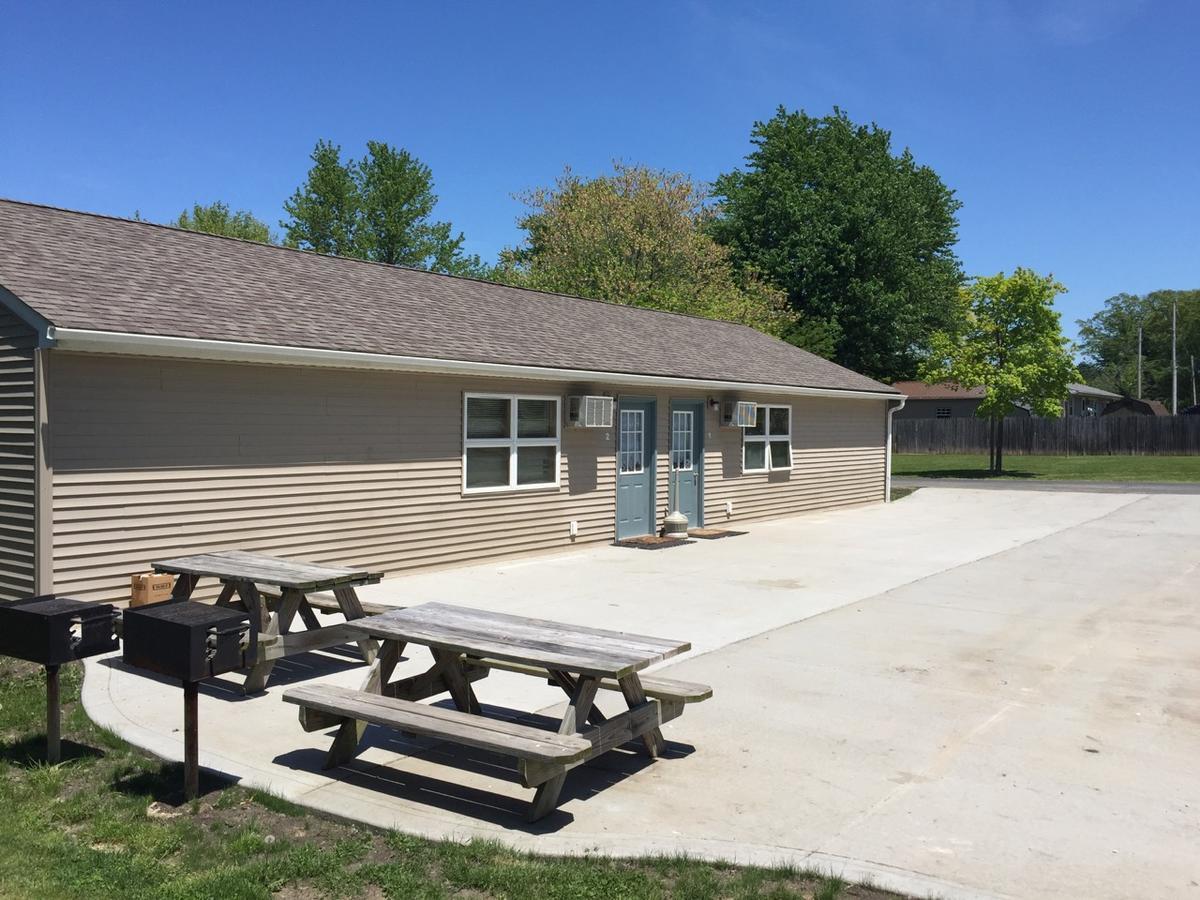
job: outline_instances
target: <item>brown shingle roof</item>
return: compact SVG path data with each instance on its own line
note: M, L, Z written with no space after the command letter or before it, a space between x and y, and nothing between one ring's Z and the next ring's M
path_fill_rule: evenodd
M892 391L884 385L745 326L276 247L96 215L0 199L0 284L57 327L232 341L466 361L860 391Z
M921 381L899 381L894 383L893 387L914 400L944 400L981 399L985 396L985 389L981 387L966 389L953 382L942 382L931 384Z

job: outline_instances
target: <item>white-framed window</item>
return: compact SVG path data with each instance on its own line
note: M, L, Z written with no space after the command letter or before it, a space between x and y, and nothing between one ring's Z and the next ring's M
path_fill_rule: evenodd
M791 436L792 407L788 406L764 405L759 404L755 424L743 429L743 472L762 472L792 469Z
M935 408L935 418L940 419L946 419L951 418L951 409L946 407Z
M463 493L476 493L558 487L560 483L560 417L558 396L468 393L464 395L463 450Z

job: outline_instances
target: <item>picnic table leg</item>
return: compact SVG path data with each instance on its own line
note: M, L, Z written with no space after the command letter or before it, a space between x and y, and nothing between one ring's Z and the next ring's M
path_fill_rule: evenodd
M548 670L549 680L564 690L568 696L572 696L576 687L576 679L567 672L556 670ZM608 717L594 704L587 715L587 720L594 725L598 725L606 721Z
M375 660L368 672L360 690L373 693L384 693L384 687L388 684L406 645L405 641L383 640Z
M235 588L251 620L252 627L256 627L260 633L266 631L270 623L270 612L265 601L261 596L256 586L251 582L234 582Z
M263 636L276 638L287 631L303 598L303 594L293 589L285 590L274 613L267 612L265 604L255 585L243 581L239 586L239 592L248 606L258 610L260 619L266 618L266 626L260 630ZM243 686L243 693L250 694L260 692L264 689L276 661L260 658L250 671Z
M198 582L200 576L193 574L182 573L178 575L172 590L171 599L174 601L184 601L188 600L194 591Z
M637 673L632 673L619 679L618 682L627 704L631 710L645 703L647 698ZM659 728L656 727L642 735L642 739L650 756L655 759L661 754L665 746L665 741Z
M558 730L559 735L578 734L592 708L599 685L598 679L582 675L578 680ZM566 773L564 771L538 786L528 814L528 821L533 822L545 816L556 808L559 795L565 782Z
M464 673L462 654L438 649L432 649L433 656L444 679L457 709L474 714L481 714L481 708L472 688Z
M357 755L359 744L367 723L349 718L343 718L322 768L330 769L349 762Z
M328 769L347 763L357 755L359 745L368 723L364 721L348 718L335 719L340 723L332 745L327 755L323 768ZM360 689L366 692L382 694L391 677L405 647L405 642L401 641L384 640L381 644L379 651Z
M334 594L347 621L365 617L365 613L353 587L339 587L334 589ZM372 638L365 638L357 641L363 659L369 664L374 662L379 648L378 642Z
M237 590L237 585L231 581L223 583L221 592L216 601L216 605L222 607L230 607L233 602L233 597Z
M316 630L322 627L306 597L301 600L298 610L300 616L305 625L308 630Z

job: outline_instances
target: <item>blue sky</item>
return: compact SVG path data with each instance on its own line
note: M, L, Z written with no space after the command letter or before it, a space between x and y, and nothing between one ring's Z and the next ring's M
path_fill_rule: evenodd
M751 126L781 104L819 114L839 105L858 121L876 121L941 175L962 200L959 252L969 273L989 273L1022 265L1053 273L1071 289L1059 302L1068 332L1113 293L1200 286L1200 5L1116 0L1049 0L1045 2L637 3L342 3L22 3L0 0L0 196L164 221L195 201L224 200L277 226L283 201L304 177L313 143L324 136L357 156L372 137L407 148L432 167L440 200L438 214L466 233L469 249L488 258L518 240L516 191L551 182L566 164L583 174L602 172L614 158L687 172L703 182L742 163Z

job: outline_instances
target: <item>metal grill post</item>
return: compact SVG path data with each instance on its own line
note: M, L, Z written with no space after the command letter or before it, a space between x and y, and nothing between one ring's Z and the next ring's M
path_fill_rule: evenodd
M46 762L51 765L57 765L61 759L61 721L59 665L49 665L45 667L46 679Z
M193 800L199 795L198 730L198 681L183 681L184 697L184 778L185 800Z

